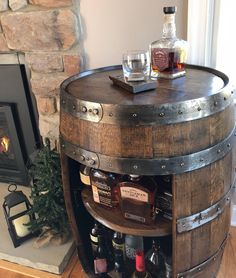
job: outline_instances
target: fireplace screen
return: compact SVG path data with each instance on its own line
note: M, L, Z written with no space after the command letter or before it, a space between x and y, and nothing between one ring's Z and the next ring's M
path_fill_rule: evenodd
M25 167L24 156L23 152L24 148L21 141L21 134L20 130L17 130L17 117L14 113L14 107L10 105L0 105L0 176L1 180L5 180L6 182L17 181L21 182L27 181L27 173Z

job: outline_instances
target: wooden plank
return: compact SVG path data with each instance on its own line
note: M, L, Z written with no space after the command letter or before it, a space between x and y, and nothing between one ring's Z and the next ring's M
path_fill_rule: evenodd
M61 110L61 116L60 131L65 140L84 149L110 156L137 158L144 158L167 157L177 156L192 153L206 149L220 142L230 134L234 126L233 104L223 111L199 120L167 125L141 126L128 127L110 124L95 123L77 118Z
M175 189L175 213L174 215L177 219L188 216L208 208L220 200L228 191L233 182L232 177L232 153L230 153L222 159L204 168L180 175L176 175L173 180ZM228 205L224 212L214 220L202 226L191 231L178 234L176 234L175 246L173 246L177 263L177 273L190 269L206 260L218 250L228 233L230 220L230 209Z

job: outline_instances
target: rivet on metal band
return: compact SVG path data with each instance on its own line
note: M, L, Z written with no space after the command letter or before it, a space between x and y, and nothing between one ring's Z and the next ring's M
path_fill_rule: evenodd
M66 146L62 149L67 155L85 165L90 166L92 165L86 160L81 160L81 155L85 157L89 156L91 158L96 157L95 162L93 165L94 168L100 168L101 170L124 174L151 175L161 175L178 174L195 170L206 166L224 157L228 153L230 152L234 144L235 138L234 134L236 130L233 130L229 136L219 143L207 149L194 153L182 156L147 159L128 158L114 157L88 151L77 146L72 144L64 139L61 134L61 145ZM73 155L73 151L76 151L76 155L77 156Z
M186 232L197 228L211 221L216 218L223 213L226 206L230 203L232 195L234 188L235 180L234 182L230 189L221 200L216 203L212 206L198 213L191 215L187 217L183 218L177 220L177 232L180 233Z
M91 102L79 100L69 95L65 95L64 97L61 97L61 109L65 111L78 118L92 122L100 122L103 116L103 113L102 106L98 103Z
M227 235L220 247L217 251L217 252L212 255L214 256L212 256L202 263L184 272L183 272L177 274L177 278L191 278L196 276L200 273L204 273L205 270L209 268L209 266L217 261L217 259L220 259L223 253L228 237Z
M91 166L95 168L99 168L99 160L98 156L94 153L84 150L73 145L63 140L61 136L60 139L60 144L62 148L63 146L63 151L65 151L65 153L73 159L80 162L81 163L91 167Z

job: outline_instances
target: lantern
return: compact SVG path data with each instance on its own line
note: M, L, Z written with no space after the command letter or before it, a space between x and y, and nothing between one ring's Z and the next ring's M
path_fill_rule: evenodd
M16 191L17 187L15 184L11 184L8 186L8 190L10 193L4 199L3 207L6 220L8 226L8 230L12 240L15 248L19 246L23 242L33 236L32 232L28 228L25 224L29 223L33 219L35 219L34 215L30 214L32 206L26 196L22 191Z

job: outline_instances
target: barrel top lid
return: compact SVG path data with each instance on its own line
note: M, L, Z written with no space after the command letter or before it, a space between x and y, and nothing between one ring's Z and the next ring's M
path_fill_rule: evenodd
M174 103L207 97L218 93L225 89L228 83L228 79L227 76L220 72L212 69L198 66L192 66L188 65L186 71L186 76L172 80L160 79L157 80L157 88L154 90L144 92L136 94L133 94L119 87L115 86L109 78L109 75L114 76L118 76L122 74L121 66L117 66L99 69L81 73L64 81L61 88L74 97L83 100L107 104L132 105L138 105Z

